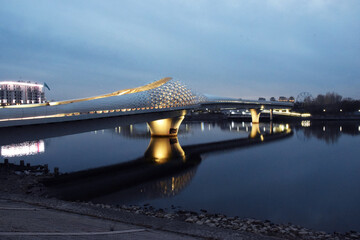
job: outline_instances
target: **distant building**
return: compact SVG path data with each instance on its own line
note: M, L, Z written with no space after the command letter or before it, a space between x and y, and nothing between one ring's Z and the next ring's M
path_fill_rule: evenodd
M276 101L275 97L271 97L270 100L271 101Z
M287 102L288 100L286 97L282 96L280 96L278 101Z
M257 100L260 101L266 101L266 98L261 97Z
M288 101L291 102L295 102L295 98L292 96L290 97L289 97Z
M28 104L45 103L45 94L43 90L44 85L31 82L9 81L0 81L0 101L1 105L13 105Z

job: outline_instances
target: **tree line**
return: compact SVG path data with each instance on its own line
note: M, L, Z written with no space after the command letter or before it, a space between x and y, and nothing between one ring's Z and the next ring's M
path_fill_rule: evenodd
M349 98L344 98L340 95L334 92L329 92L324 95L320 93L315 99L309 96L305 98L302 102L296 102L294 106L294 110L301 112L306 112L317 115L328 115L351 114L360 110L360 100L356 100Z

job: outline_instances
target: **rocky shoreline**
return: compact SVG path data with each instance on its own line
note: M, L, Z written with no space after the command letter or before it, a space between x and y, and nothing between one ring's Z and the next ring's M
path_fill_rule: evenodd
M264 221L253 219L241 219L238 217L228 217L222 214L210 214L205 210L201 210L201 214L193 211L179 210L175 212L168 212L161 209L156 209L149 205L143 206L113 206L102 204L96 204L89 202L81 204L94 206L102 208L109 208L123 210L133 213L160 218L179 220L198 225L205 225L210 227L214 227L233 230L243 232L248 232L268 236L289 239L335 239L360 239L360 232L352 231L345 233L341 233L335 232L330 234L322 231L314 231L297 225L289 224L275 224L268 220Z
M142 215L167 221L178 221L193 224L194 227L199 226L206 226L211 228L226 229L236 232L247 233L252 233L260 236L264 236L287 239L360 239L360 232L352 231L345 233L329 233L311 230L297 225L289 224L276 224L269 221L262 221L254 219L241 219L237 217L228 217L222 214L211 214L204 210L197 212L182 210L176 210L175 206L171 211L157 209L147 204L140 206L113 206L88 202L76 202L79 206L103 209L110 209L114 211L119 211L126 212L137 215ZM18 194L26 196L40 197L45 200L48 199L47 190L41 182L42 179L55 176L50 173L44 168L33 168L38 170L32 170L20 169L16 166L0 164L0 193ZM39 172L38 169L45 169Z

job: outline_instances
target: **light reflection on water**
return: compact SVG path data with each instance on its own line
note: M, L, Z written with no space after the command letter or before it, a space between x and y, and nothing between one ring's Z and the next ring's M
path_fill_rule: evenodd
M1 146L1 150L0 148L2 158L3 157L17 157L30 155L34 155L45 152L45 147L44 142L43 140L39 140L37 141L29 141L21 143L15 144L5 145Z
M226 121L208 122L185 122L181 126L178 139L174 140L162 138L162 140L151 139L146 123L128 126L118 126L108 129L43 139L46 151L38 155L9 157L9 162L18 162L22 159L33 164L49 164L50 168L59 167L61 172L74 172L106 166L111 166L94 177L99 185L98 190L89 194L86 199L77 189L63 189L64 193L68 191L78 191L79 195L67 194L79 199L114 204L140 204L149 203L158 208L168 208L172 205L181 206L185 209L193 210L206 209L213 213L219 212L234 216L268 219L278 223L290 222L319 230L336 231L360 230L360 208L358 202L360 202L360 163L359 159L360 127L358 123L350 122L301 122L297 124L262 124L254 126L247 122ZM268 142L266 138L291 129L295 133L287 137ZM252 139L257 139L256 145L247 145ZM115 169L113 176L107 176L110 169ZM82 189L86 181L80 181L78 186ZM235 139L246 139L240 143ZM213 143L205 146L198 144Z

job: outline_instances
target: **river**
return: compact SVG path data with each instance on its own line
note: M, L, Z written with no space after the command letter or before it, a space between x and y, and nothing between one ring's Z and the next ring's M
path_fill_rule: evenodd
M269 220L276 223L293 223L317 230L345 232L351 230L360 231L360 122L315 122L305 121L293 123L264 123L254 126L248 122L220 120L216 121L184 121L180 126L178 138L151 138L147 124L139 124L127 126L114 126L110 128L93 130L71 131L61 134L62 128L56 130L57 134L48 134L54 126L49 129L37 128L33 138L21 135L27 128L21 129L12 135L2 133L1 148L1 158L17 164L22 160L32 165L47 164L50 169L58 167L63 176L54 186L54 194L61 198L72 200L79 200L118 205L127 204L148 205L169 210L182 209L197 211L204 209L211 213L221 213L231 216Z

